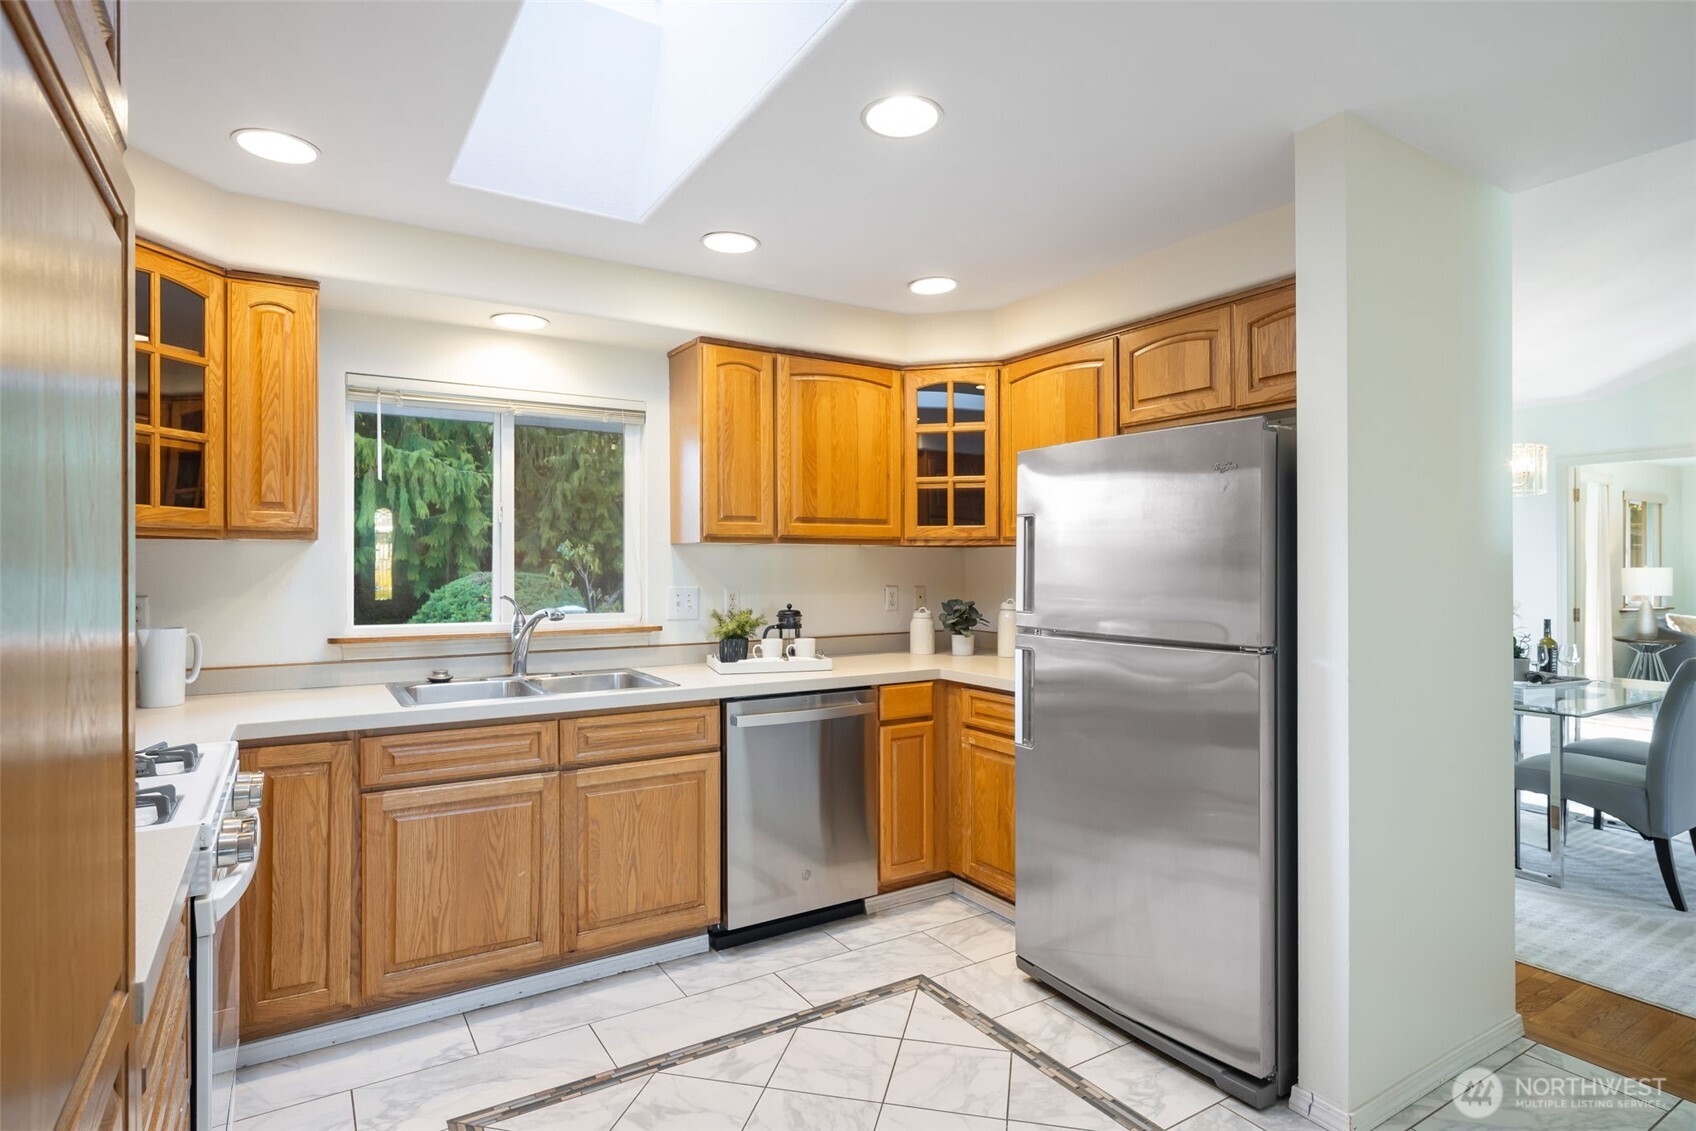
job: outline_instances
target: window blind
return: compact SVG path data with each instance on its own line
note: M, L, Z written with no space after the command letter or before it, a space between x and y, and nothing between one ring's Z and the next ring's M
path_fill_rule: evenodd
M613 424L640 425L645 422L645 403L638 401L531 390L516 390L350 372L346 373L348 401L355 404L380 404L383 409L402 410L411 405L527 416L549 416Z

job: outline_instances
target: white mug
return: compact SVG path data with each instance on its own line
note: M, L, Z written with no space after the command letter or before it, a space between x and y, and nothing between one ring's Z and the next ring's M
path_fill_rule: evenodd
M752 651L755 658L770 660L783 658L783 640L775 638L765 638L752 642Z
M199 636L180 627L137 628L138 648L138 706L144 708L168 707L183 704L185 697L185 685L194 682L200 674L202 665L202 642ZM193 663L185 670L188 646L192 641Z
M816 638L797 637L791 640L785 651L785 656L801 659L813 659L816 655Z

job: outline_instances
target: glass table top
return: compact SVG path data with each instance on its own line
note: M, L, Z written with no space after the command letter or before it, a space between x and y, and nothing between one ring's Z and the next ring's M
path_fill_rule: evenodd
M1514 708L1516 712L1578 718L1592 716L1658 702L1665 697L1666 684L1651 681L1633 680L1614 680L1549 686L1516 682L1514 686Z

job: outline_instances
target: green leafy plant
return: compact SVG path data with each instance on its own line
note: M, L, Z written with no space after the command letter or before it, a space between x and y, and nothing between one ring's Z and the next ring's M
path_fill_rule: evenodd
M942 602L940 616L941 624L952 634L962 636L970 635L978 625L986 625L990 622L980 613L973 600L947 599Z
M765 624L765 618L749 609L737 609L733 605L727 613L722 613L716 609L710 610L711 626L710 633L715 639L752 638Z
M410 619L410 623L461 623L479 621L490 615L492 578L489 572L483 571L458 578L436 589ZM575 589L546 574L519 571L515 578L515 597L526 611L555 607L584 607L580 596ZM503 604L495 615L503 617L509 608Z

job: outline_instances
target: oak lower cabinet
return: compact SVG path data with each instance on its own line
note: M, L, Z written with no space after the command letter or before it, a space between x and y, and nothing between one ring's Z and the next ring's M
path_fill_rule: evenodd
M721 918L721 757L714 752L571 770L562 774L562 833L566 899L565 913L566 949L585 951L624 948L704 929Z
M1015 750L1012 740L1012 698L1006 694L956 686L951 691L950 714L955 726L950 774L953 797L951 866L955 873L989 891L1012 901L1015 894Z
M132 1055L142 1064L139 1131L173 1131L190 1126L192 1035L189 976L190 940L188 913L186 909L169 943L160 978L141 1029L139 1043L132 1047Z
M557 960L563 952L560 908L559 775L542 773L482 781L413 787L368 794L362 800L362 854L361 988L366 1003L418 996L516 975Z
M1003 365L1000 377L999 414L1000 534L1005 541L1013 540L1017 457L1021 451L1114 434L1116 423L1116 366L1115 339L1108 337L1035 355Z
M785 538L861 542L896 541L902 537L902 381L898 371L868 365L780 355L778 362L777 399L778 534Z
M878 829L878 872L880 891L944 875L948 870L944 799L934 706L935 685L929 682L887 685L879 689Z
M243 748L240 754L241 768L266 775L260 812L263 843L255 876L241 904L241 1031L248 1038L306 1026L347 1013L356 1005L353 964L357 855L355 840L358 794L353 743L342 741Z

